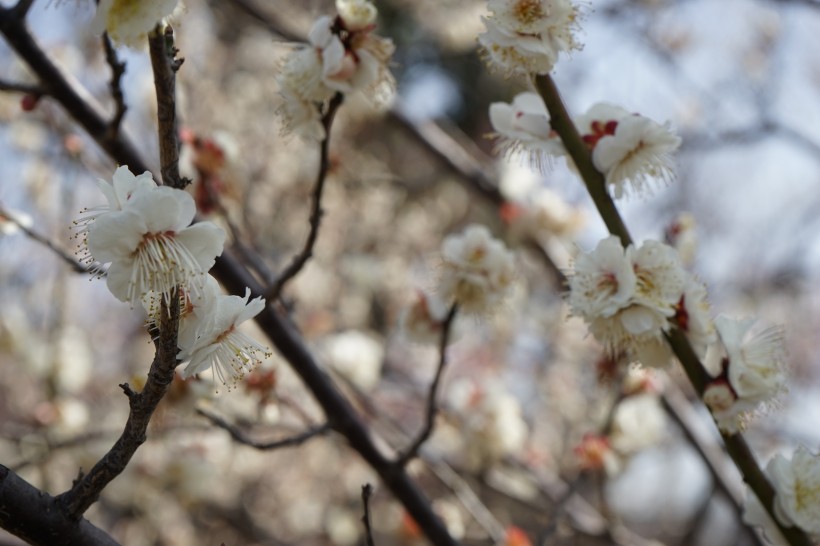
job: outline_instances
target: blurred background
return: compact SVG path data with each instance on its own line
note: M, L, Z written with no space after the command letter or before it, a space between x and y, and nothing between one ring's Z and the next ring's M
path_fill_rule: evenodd
M560 273L579 249L590 250L606 233L582 185L561 159L542 166L498 154L487 117L488 105L526 90L528 82L489 72L475 46L486 2L466 0L380 0L378 34L394 40L397 94L388 106L377 106L358 96L346 99L332 128L322 230L312 260L285 292L286 305L315 353L360 410L384 449L401 448L422 424L426 393L439 359L437 348L413 342L401 329L402 315L423 290L436 286L441 239L477 221L518 252L516 292L492 317L462 317L449 351L436 433L411 469L454 534L468 543L726 545L760 544L742 525L733 497L744 493L731 464L709 468L680 426L680 414L708 448L717 446L711 419L692 399L678 368L651 374L616 372L578 319L568 319ZM807 0L626 0L583 3L583 50L559 61L553 75L571 113L580 114L598 101L613 102L662 122L669 120L683 138L676 182L647 196L618 202L636 241L667 238L678 244L709 289L714 315L757 316L761 326L784 324L789 351L790 391L748 427L748 439L762 462L799 444L818 449L820 409L818 362L820 291L820 4ZM153 357L143 315L111 297L102 281L77 273L25 231L32 231L74 255L70 226L81 210L103 202L94 180L110 179L116 165L47 97L28 109L20 93L0 92L0 461L52 495L68 489L79 468L88 468L109 448L123 427L128 408L118 383L140 384ZM322 423L321 411L285 363L274 356L235 390L216 394L210 376L175 382L129 469L109 486L87 516L126 545L359 544L363 539L361 485L377 485L371 504L376 544L409 544L424 540L402 509L377 483L376 475L335 435L320 436L299 447L264 452L239 444L196 412L197 408L222 417L261 441L287 437ZM177 76L184 168L201 211L230 230L236 242L276 273L304 244L319 147L281 134L275 74L319 15L335 13L330 1L188 0L174 25L183 66ZM94 2L41 1L33 6L29 23L41 46L109 112L114 111L101 37L90 31ZM123 49L126 113L123 129L158 172L154 91L147 51ZM21 60L0 40L0 81L35 83ZM601 455L588 436L604 433L610 442ZM669 400L680 402L681 413L666 411ZM0 544L19 543L0 531Z

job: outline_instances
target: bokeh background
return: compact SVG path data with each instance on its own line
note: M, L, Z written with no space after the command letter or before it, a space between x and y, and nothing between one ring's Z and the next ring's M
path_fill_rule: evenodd
M622 457L616 472L584 471L575 450L586 433L600 431L617 410L621 382L607 374L601 351L577 319L568 319L559 279L544 261L544 252L561 269L578 249L590 249L606 234L581 184L560 159L539 169L520 158L500 157L490 133L486 107L528 88L526 82L489 72L475 47L486 3L467 0L380 0L378 33L394 39L397 92L392 105L378 108L360 96L346 99L334 124L323 227L312 261L285 292L287 307L313 349L361 411L386 450L401 447L422 422L426 392L438 361L437 348L414 343L401 333L401 315L420 290L435 287L440 241L471 222L483 223L518 252L519 274L514 295L491 317L461 319L442 388L442 412L436 432L412 470L456 535L469 543L512 542L505 528L519 526L534 544L756 544L758 539L742 528L736 509L675 421L658 408L658 422L626 415L621 426L645 443ZM777 405L751 423L747 435L761 461L801 443L816 451L820 443L818 386L820 234L820 4L807 0L627 0L584 3L582 49L559 61L553 75L571 112L579 114L598 101L613 102L662 122L668 119L682 136L677 181L647 197L618 202L636 239L660 239L686 213L697 239L691 266L708 285L714 314L759 317L761 325L784 324L789 351L790 388ZM242 446L194 411L202 407L262 439L286 437L322 422L321 411L282 360L269 358L250 383L216 394L207 374L196 381L175 383L129 469L110 486L87 516L125 544L357 544L362 540L360 487L368 481L378 486L371 504L377 544L409 544L421 540L393 498L376 484L376 476L337 436L324 436L297 447L267 452ZM0 461L54 495L68 488L79 468L88 468L112 445L128 414L118 383L140 384L153 355L142 314L113 299L101 281L73 272L51 251L0 216ZM179 115L187 135L182 166L197 184L196 162L207 159L206 143L221 152L219 204L211 213L272 271L281 269L304 241L319 147L281 134L275 76L284 58L319 15L333 13L332 1L188 0L174 27L184 64L178 75ZM0 93L0 206L5 214L73 254L70 225L82 209L102 202L94 179L110 179L115 166L55 103L44 97L33 111L22 110L20 93ZM30 28L52 57L110 113L109 72L99 38L91 29L93 2L37 1L31 11ZM154 88L146 51L120 50L128 68L122 84L128 106L123 128L157 171ZM713 448L717 437L707 413L691 402L683 376L674 367L657 379L680 394L693 426ZM564 222L520 220L519 211L537 210L545 187L563 200ZM0 40L0 81L32 82L23 62ZM440 160L440 154L461 158L474 172L464 177ZM735 495L743 491L731 464L718 468ZM0 531L0 544L18 544ZM500 191L476 185L484 179Z

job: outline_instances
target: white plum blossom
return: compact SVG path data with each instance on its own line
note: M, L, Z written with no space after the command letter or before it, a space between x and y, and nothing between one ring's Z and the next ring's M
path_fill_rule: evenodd
M448 401L451 408L460 416L466 449L464 455L467 466L473 469L487 468L501 459L522 449L527 436L528 428L523 418L520 404L517 399L497 384L480 384L468 379L462 379L453 383L448 393Z
M820 534L820 456L801 446L795 452L790 461L778 454L767 465L766 472L775 490L774 507L774 513L780 523L787 527L795 526L807 532L815 535Z
M483 19L488 31L479 36L479 41L490 63L506 74L545 74L551 71L560 54L581 48L574 34L578 28L579 8L569 0L489 0L488 7L493 15Z
M675 177L672 153L681 145L681 139L673 133L668 123L661 125L639 114L631 114L620 107L605 103L595 104L586 114L576 119L576 124L584 142L591 148L594 165L605 177L616 198L631 194L648 194L653 182L670 182Z
M736 320L725 317L717 317L715 324L720 341L720 348L715 348L710 352L707 364L711 369L714 379L704 391L704 401L711 411L720 429L731 434L741 430L751 415L762 406L774 400L785 388L785 376L784 365L785 351L782 327L772 327L750 336L749 331L755 320Z
M262 356L270 356L270 351L239 329L239 325L254 317L264 309L265 303L261 296L249 301L250 289L246 289L245 297L217 294L212 291L215 283L210 283L210 289L203 290L203 297L198 300L198 305L183 317L180 328L178 361L190 361L181 373L182 378L187 378L211 368L216 379L229 389L260 364Z
M662 336L673 326L683 330L700 352L713 334L711 328L704 288L692 275L684 270L674 249L657 241L646 241L639 249L631 245L624 250L618 237L611 236L600 242L592 252L580 254L576 259L569 281L570 291L568 302L573 314L582 318L588 323L591 332L612 356L625 351L648 365L662 365L672 356Z
M178 4L178 0L100 0L92 26L97 32L105 31L114 42L136 48L155 27L159 23L174 12Z
M395 49L391 40L372 34L377 14L375 6L365 0L341 0L336 4L339 13L336 17L324 16L316 20L309 33L307 46L296 49L285 61L277 77L283 103L278 112L283 120L285 132L294 133L308 140L321 140L326 136L320 120L329 100L338 92L347 94L361 91L378 104L386 102L395 90L395 81L389 69L389 63Z
M510 153L520 152L525 154L536 164L541 164L542 158L563 154L563 146L560 140L551 128L549 114L543 101L537 93L529 92L517 94L512 103L496 102L491 104L489 110L489 119L503 151Z
M504 300L511 287L515 272L514 256L505 246L503 242L493 238L486 227L474 224L467 227L462 234L448 236L442 243L442 258L443 264L442 275L439 286L442 299L456 304L466 312L477 313L489 312Z
M381 371L385 356L383 344L373 336L356 330L350 330L328 336L323 342L322 348L330 367L348 380L359 389L366 392L375 388L381 377Z
M115 297L133 306L152 291L169 301L172 290L181 284L188 291L197 291L201 286L216 257L221 254L226 232L212 223L206 221L190 226L196 212L193 198L184 191L168 187L157 187L143 175L132 180L123 171L119 171L121 184L105 194L109 201L109 211L95 214L92 220L83 225L84 242L91 259L111 264L106 275L107 286Z
M657 394L643 393L629 396L622 400L615 409L610 436L610 446L622 456L629 456L656 444L666 435L667 425L667 419Z

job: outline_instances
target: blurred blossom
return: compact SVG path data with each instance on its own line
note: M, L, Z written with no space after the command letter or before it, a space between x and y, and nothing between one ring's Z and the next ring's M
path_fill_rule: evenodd
M629 396L622 400L615 409L610 436L611 445L618 453L627 456L657 444L665 437L668 424L665 412L662 408L657 395L645 393Z
M370 391L379 383L384 357L384 348L382 344L371 336L356 330L352 330L328 336L323 340L321 346L330 367L350 381L358 388L366 392Z
M143 45L149 33L177 8L178 0L100 0L92 26L96 32L101 33L105 31L115 43L137 48Z
M678 252L682 262L685 266L690 267L694 262L696 256L697 248L696 222L694 216L688 212L683 212L678 215L670 225L666 228L666 242L675 248Z
M787 527L796 526L820 539L820 456L800 445L790 460L779 454L770 461L766 468L766 473L775 489L774 508L775 515L781 524Z
M737 320L722 316L715 321L721 344L711 349L705 364L710 370L714 378L704 391L703 400L712 412L721 430L732 433L742 430L753 412L772 403L776 396L785 390L785 372L784 368L785 350L783 328L771 327L750 336L750 330L755 321L751 319Z
M441 248L443 265L439 288L441 296L444 300L456 303L465 312L481 314L494 311L508 295L515 273L515 263L513 255L500 240L494 239L486 227L474 224L467 227L462 234L449 236L444 239Z
M622 467L622 462L620 456L612 448L610 438L604 435L596 435L588 433L584 435L580 443L575 447L573 451L576 457L579 468L583 470L604 470L607 476L613 476L619 473Z
M488 383L480 384L468 379L462 379L452 384L447 395L449 406L457 413L462 424L461 431L464 437L463 457L467 466L475 470L486 468L496 463L506 456L515 454L523 448L528 434L528 428L523 418L520 404L516 398L504 390L501 385Z
M402 330L408 339L421 343L437 343L441 339L443 323L447 315L447 307L437 296L418 290L414 303L405 310L401 322Z

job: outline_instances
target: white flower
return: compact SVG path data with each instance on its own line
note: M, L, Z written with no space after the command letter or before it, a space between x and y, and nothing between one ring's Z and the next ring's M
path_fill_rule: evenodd
M513 454L523 447L527 434L527 426L523 419L520 405L515 397L508 393L498 384L478 384L471 380L463 379L454 383L449 391L448 400L453 408L462 418L462 432L465 438L465 462L472 469L486 468L505 456Z
M322 120L322 116L317 104L302 97L297 93L287 88L283 88L279 91L283 101L276 113L282 118L283 125L282 130L282 135L294 134L308 141L321 141L327 136Z
M711 410L720 429L731 434L742 430L749 418L761 405L771 401L785 388L785 376L783 365L785 351L782 328L776 327L767 329L754 336L748 336L748 332L755 320L736 320L721 316L714 321L721 343L721 348L711 348L706 363L715 378L704 393L704 401Z
M775 515L781 524L785 526L796 526L804 531L814 534L820 533L820 457L802 446L795 451L791 461L780 455L775 456L768 464L766 470L775 490L774 509Z
M479 36L479 41L486 52L490 61L507 73L534 73L545 74L551 70L560 53L581 48L574 36L579 16L577 7L569 0L490 0L488 6L493 15L484 19L487 32Z
M369 30L375 23L377 15L377 10L373 4L368 0L336 0L336 9L347 30L352 32L364 30Z
M371 391L379 382L385 354L383 344L372 336L356 330L350 330L329 336L324 340L322 346L328 362L333 369L363 391Z
M593 335L613 354L626 350L648 349L654 346L663 350L661 335L671 327L683 293L687 277L673 248L655 241L648 241L637 249L631 245L625 251L617 237L611 236L600 242L593 252L579 255L569 281L570 288L569 303L572 313L585 319Z
M250 289L246 289L246 293L244 297L213 294L202 302L200 307L182 320L191 322L180 327L182 334L179 338L180 352L178 356L179 361L190 361L181 374L184 379L212 368L215 378L229 389L257 366L261 361L260 356L270 356L269 350L238 329L242 323L254 317L264 309L266 303L260 296L249 302Z
M657 395L646 393L629 396L620 402L615 410L610 437L611 447L623 455L630 455L657 444L665 435L667 420Z
M165 18L171 15L177 7L178 0L101 0L98 5L96 15L92 26L99 32L105 30L114 42L132 47L138 47L148 34Z
M676 248L681 258L682 263L688 267L693 264L696 256L697 246L696 221L693 215L688 212L681 212L675 219L666 229L666 238L669 243Z
M462 235L449 235L442 243L442 251L443 269L440 287L442 299L456 302L464 311L478 313L490 311L504 299L511 286L514 275L514 256L500 240L493 239L486 227L474 224L467 227Z
M649 190L652 181L670 182L674 177L672 154L680 145L681 139L672 132L668 124L662 125L638 114L630 114L622 108L606 103L600 103L593 106L589 112L576 120L576 124L583 139L592 149L592 157L595 168L605 175L607 184L612 187L615 198L619 198L628 193L644 193Z
M747 487L743 508L743 522L748 525L760 528L763 532L768 542L777 546L785 546L789 543L782 535L779 529L761 503L757 496L751 488Z
M693 275L687 274L683 293L676 310L675 323L686 335L696 355L703 360L705 356L709 345L716 341L717 337L714 323L711 318L706 286Z
M500 139L501 149L509 153L522 152L528 154L530 159L538 165L544 156L557 155L563 155L563 146L560 140L551 128L549 114L540 96L532 92L525 92L517 95L511 103L498 102L490 104L489 113L489 118L497 137Z
M102 263L111 263L106 278L109 290L120 300L129 302L133 306L151 291L168 300L173 289L180 284L190 291L197 291L204 281L204 277L224 247L225 231L210 222L203 222L189 226L195 215L195 205L192 197L184 191L168 187L145 187L135 191L121 209L98 215L87 228L87 247L92 257Z

